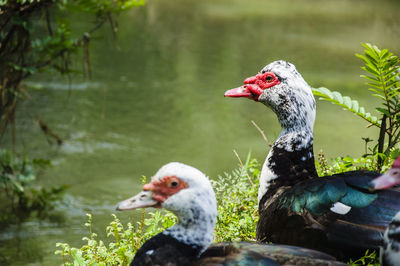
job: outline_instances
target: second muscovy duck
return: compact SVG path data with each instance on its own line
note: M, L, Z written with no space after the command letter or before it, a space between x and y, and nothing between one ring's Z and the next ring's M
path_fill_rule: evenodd
M281 265L344 265L328 255L317 251L299 247L280 245L268 245L252 243L219 243L209 247L213 239L213 233L217 216L216 198L210 182L202 172L190 166L180 163L173 162L162 167L155 175L150 183L143 186L143 191L137 195L118 204L117 210L127 210L148 207L164 208L173 212L178 218L177 224L167 229L145 242L137 252L131 264L136 266L147 265L171 266L192 265L268 265L272 266Z
M226 91L224 96L231 97L245 97L264 104L273 110L277 116L282 128L281 132L271 149L264 163L260 179L260 184L258 196L260 218L257 227L257 239L263 242L270 241L276 243L299 245L329 252L344 259L362 254L365 249L377 249L381 243L384 230L392 218L400 208L400 193L389 190L378 192L372 192L368 190L368 183L379 173L364 171L355 171L319 178L316 172L313 151L313 131L316 109L315 100L310 87L297 70L294 65L285 61L276 61L267 65L255 76L245 79L243 86Z

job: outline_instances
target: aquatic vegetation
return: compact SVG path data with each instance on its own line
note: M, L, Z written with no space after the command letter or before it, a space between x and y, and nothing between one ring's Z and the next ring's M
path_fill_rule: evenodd
M67 186L61 186L53 187L48 189L35 186L34 182L37 178L37 172L42 169L50 166L50 160L36 159L31 160L23 156L17 156L8 150L0 149L0 194L1 206L0 223L7 223L16 219L21 220L30 216L34 213L40 217L45 216L46 213L53 208L56 200L60 199Z
M128 0L106 1L101 0L77 1L44 0L40 1L14 0L2 0L0 4L1 11L0 22L1 26L0 31L0 75L0 106L2 111L0 115L0 140L9 125L15 125L15 115L18 101L28 97L28 91L21 86L21 82L33 75L45 72L57 73L61 75L68 75L77 71L72 69L71 56L78 54L79 48L83 49L82 56L85 75L91 77L91 67L89 57L89 47L92 36L90 36L108 22L115 36L117 28L114 15L137 6L144 5L144 0ZM72 30L70 19L66 18L65 14L75 13L85 13L85 17L94 19L95 23L92 28L79 33L80 37L75 37L77 33ZM38 119L42 130L47 136L54 138L60 144L61 140L48 128L46 124ZM15 126L12 132L15 136Z

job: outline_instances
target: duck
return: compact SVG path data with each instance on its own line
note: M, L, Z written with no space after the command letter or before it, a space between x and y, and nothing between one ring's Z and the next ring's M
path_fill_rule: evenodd
M393 218L386 230L384 236L383 244L380 249L380 264L383 266L400 266L400 210ZM400 156L398 156L393 163L391 168L383 174L370 182L371 189L378 190L388 189L394 187L398 186L400 183Z
M217 218L217 206L215 194L211 184L207 177L199 170L191 166L177 162L171 162L161 167L152 178L151 182L144 185L142 191L135 196L118 203L117 210L123 211L146 207L163 208L172 212L177 216L177 223L149 239L139 248L130 265L167 265L172 266L179 265L345 265L329 255L321 252L304 248L284 245L269 245L250 242L227 243L220 243L212 244L214 230Z
M282 60L278 60L266 65L259 73L244 80L244 85L224 92L225 97L246 98L264 104L275 113L282 128L280 133L270 149L262 168L258 192L259 220L257 224L256 239L260 242L269 242L302 246L330 253L342 260L359 257L364 254L365 249L378 249L382 242L384 230L400 208L400 195L398 191L389 190L381 191L370 191L369 184L379 173L363 170L346 172L329 176L319 177L315 167L313 148L313 130L316 113L316 104L311 88L293 64Z

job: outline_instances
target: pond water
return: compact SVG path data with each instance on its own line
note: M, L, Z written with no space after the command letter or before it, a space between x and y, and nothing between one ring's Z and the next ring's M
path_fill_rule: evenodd
M274 114L264 106L245 99L223 98L224 91L242 84L244 78L254 74L271 61L282 59L292 62L312 87L324 86L359 100L362 105L371 110L377 103L376 98L371 97L361 78L361 60L353 55L362 52L361 42L370 42L399 54L400 32L400 1L345 0L259 1L226 0L184 1L149 0L147 5L119 15L119 29L117 40L113 39L107 27L96 33L91 49L92 79L84 79L80 76L73 76L69 85L68 80L50 75L35 77L27 82L31 98L23 103L18 111L17 137L18 149L32 156L52 159L53 167L40 174L39 183L45 186L70 184L64 201L50 218L40 221L33 219L17 225L11 225L0 232L0 261L12 265L56 265L62 263L61 258L54 255L55 242L67 242L74 246L82 246L82 236L87 234L85 213L93 213L94 231L105 239L105 225L109 223L117 202L140 191L140 178L144 175L150 177L162 165L171 161L180 161L197 167L212 178L236 167L238 162L233 149L244 159L250 151L262 163L268 151L264 140L252 124L253 119L263 130L271 141L279 134L280 128ZM328 158L347 155L358 156L364 152L362 137L376 135L362 120L328 103L319 101L315 129L315 151L323 149ZM43 135L35 122L38 117L65 141L60 148ZM135 220L139 212L117 214L124 223ZM85 21L74 26L81 30L89 28ZM10 139L5 138L1 146L10 148ZM81 69L81 61L75 61L75 67Z

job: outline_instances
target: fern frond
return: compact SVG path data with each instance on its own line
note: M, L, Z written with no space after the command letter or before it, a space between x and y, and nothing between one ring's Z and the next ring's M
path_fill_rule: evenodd
M368 112L366 112L364 107L360 107L358 101L354 100L347 96L342 96L339 92L335 91L330 91L329 89L322 87L318 88L313 88L313 95L320 97L320 100L324 100L340 106L349 111L361 117L370 123L378 127L381 125L381 121L377 117L373 116Z

